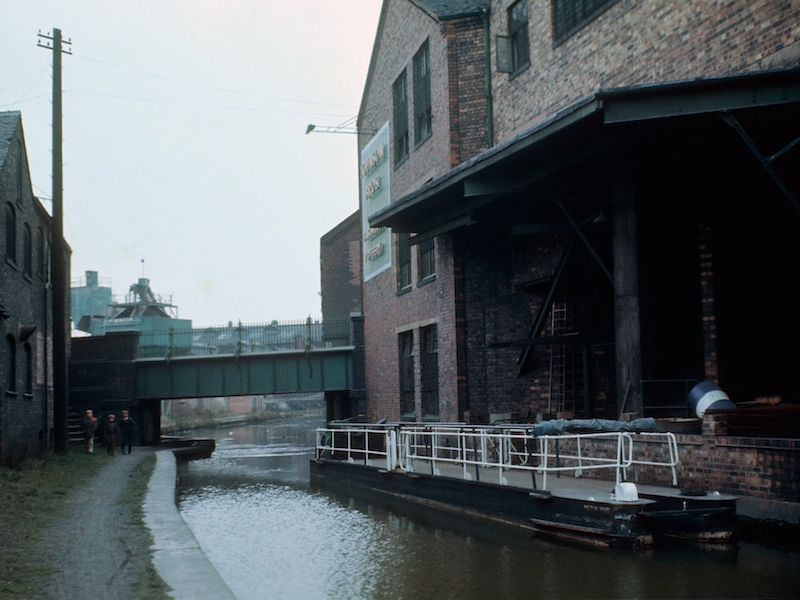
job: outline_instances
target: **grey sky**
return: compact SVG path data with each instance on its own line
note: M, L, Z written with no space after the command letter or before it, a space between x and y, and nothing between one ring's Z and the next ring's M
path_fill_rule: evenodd
M305 136L306 124L337 125L357 115L380 10L380 0L0 0L0 111L19 110L22 115L34 192L51 211L51 52L37 47L38 35L59 27L74 54L63 57L64 197L65 236L73 251L72 278L81 278L86 270L97 270L101 278L110 278L115 295L122 295L144 272L156 294L171 295L182 316L202 325L319 317L319 237L358 208L357 151L355 135L313 133Z

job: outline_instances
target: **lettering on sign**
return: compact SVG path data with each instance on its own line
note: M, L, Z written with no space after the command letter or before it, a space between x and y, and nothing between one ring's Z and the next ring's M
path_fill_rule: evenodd
M361 173L362 177L366 176L368 173L384 160L385 156L385 144L380 144L373 153L368 156L361 166Z
M365 187L365 194L366 198L370 198L376 194L381 188L381 177L374 177Z
M391 204L391 184L391 146L389 142L390 123L386 122L362 150L359 155L361 216L362 220L362 262L364 282L391 268L391 260L392 248L390 227L370 227L369 217Z
M386 227L381 227L377 228L374 227L370 228L364 233L363 237L364 243L369 241L384 231Z
M384 254L385 248L382 242L372 247L366 252L365 257L367 261L374 260Z

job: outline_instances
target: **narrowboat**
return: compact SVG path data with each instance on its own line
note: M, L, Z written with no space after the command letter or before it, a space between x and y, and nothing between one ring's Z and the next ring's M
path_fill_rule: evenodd
M511 526L534 534L607 547L647 548L663 537L725 546L735 543L735 496L678 487L675 468L679 460L674 434L660 431L652 418L626 422L591 419L546 421L538 424L478 426L461 423L334 423L317 429L315 454L310 463L311 485L336 491L382 498L393 506L412 505L451 512ZM632 471L664 471L666 485L646 485L626 480Z

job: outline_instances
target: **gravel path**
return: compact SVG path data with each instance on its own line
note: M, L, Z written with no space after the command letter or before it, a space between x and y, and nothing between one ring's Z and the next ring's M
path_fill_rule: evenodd
M53 526L46 537L50 542L42 552L51 557L58 570L51 579L45 591L47 598L102 598L106 600L119 600L137 598L137 591L146 577L151 564L151 537L145 526L130 514L131 506L124 502L123 495L126 491L134 468L145 458L153 454L153 449L135 447L132 454L119 454L77 493L68 501L71 509L66 517ZM105 447L95 447L95 452L105 452Z

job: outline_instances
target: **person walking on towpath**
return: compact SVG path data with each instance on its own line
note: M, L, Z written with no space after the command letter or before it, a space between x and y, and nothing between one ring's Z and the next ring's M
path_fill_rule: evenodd
M119 427L115 420L115 415L111 412L107 418L104 431L107 447L107 452L113 456L115 453L116 439L119 432Z
M128 410L122 410L122 418L118 425L121 432L121 442L122 454L126 454L126 448L129 455L132 451L132 443L134 435L134 431L136 426L134 419L129 416Z
M82 421L82 427L84 435L86 451L89 453L93 453L94 441L95 434L97 427L97 419L93 416L93 412L91 409L87 409L84 417Z

